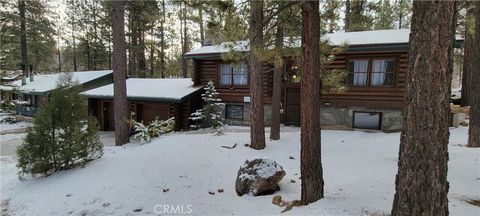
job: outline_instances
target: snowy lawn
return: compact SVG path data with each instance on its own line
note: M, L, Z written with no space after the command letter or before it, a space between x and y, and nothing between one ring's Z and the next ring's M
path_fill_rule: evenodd
M6 132L8 131L20 129L30 127L31 125L31 123L29 122L21 121L12 124L4 123L0 123L0 132ZM8 117L14 117L12 114L8 113L0 113L0 120L2 120Z
M299 161L300 157L299 129L285 127L280 141L267 141L266 149L258 151L243 146L249 142L248 128L241 128L235 132L228 132L223 136L214 136L197 132L172 133L156 139L147 145L130 144L125 147L106 147L104 157L89 164L85 167L63 172L44 178L20 181L16 175L17 170L13 159L3 158L1 162L1 196L3 207L8 206L8 211L14 215L155 215L155 205L183 205L185 212L189 206L193 215L279 215L283 208L271 204L273 195L281 195L284 200L300 199ZM391 133L352 131L322 131L322 151L326 197L315 203L302 207L296 207L283 214L302 215L378 215L389 214L394 194L394 183L397 165L399 133ZM466 203L465 199L480 199L480 149L472 149L464 147L467 137L467 128L461 127L451 130L449 172L450 191L449 196L451 215L480 215L480 208ZM245 196L237 197L234 184L238 169L246 159L260 158L271 158L281 164L287 173L280 185L282 190L272 195L258 197ZM232 146L236 143L237 147L233 149L222 148L221 145ZM224 193L219 193L217 189L224 189ZM216 195L210 195L208 191L214 191ZM161 214L162 208L158 208Z

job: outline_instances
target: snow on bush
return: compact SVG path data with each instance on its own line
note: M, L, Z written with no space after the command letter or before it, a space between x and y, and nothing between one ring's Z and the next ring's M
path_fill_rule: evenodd
M216 135L222 135L221 127L223 126L224 119L222 109L222 107L224 104L220 98L218 98L219 93L215 90L214 83L210 80L204 88L205 92L202 96L203 103L203 108L198 110L191 114L189 118L192 122L191 129L205 128L209 128L211 127Z
M151 142L152 138L157 137L163 134L173 131L175 128L175 120L173 116L172 118L171 118L167 120L160 120L157 118L148 125L147 126L142 123L144 122L138 122L134 120L131 120L131 123L134 129L134 133L133 137L136 139L140 139L140 141L144 143L148 143Z

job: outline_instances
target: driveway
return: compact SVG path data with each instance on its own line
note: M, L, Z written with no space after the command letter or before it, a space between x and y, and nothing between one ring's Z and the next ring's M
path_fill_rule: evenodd
M26 135L26 133L7 133L5 134L1 134L0 137L0 157L11 156L17 157L16 156L16 150L18 146L22 143L24 138ZM114 144L114 132L109 132L101 131L97 134L99 134L100 140L103 144L105 146L113 146Z

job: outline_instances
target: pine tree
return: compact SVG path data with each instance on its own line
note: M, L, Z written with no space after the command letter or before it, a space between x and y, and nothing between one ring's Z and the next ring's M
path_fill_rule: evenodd
M374 7L373 2L369 2L366 0L352 0L346 2L345 21L345 31L349 32L350 31L360 31L371 30L373 26L373 17L371 11Z
M112 13L113 47L113 67L114 89L114 97L113 101L115 109L114 108L115 126L115 144L118 146L125 144L129 141L129 129L126 121L129 119L128 103L126 89L126 77L127 75L125 71L126 56L125 33L125 26L124 22L125 12L125 6L123 1L114 1L112 4Z
M324 197L324 187L323 172L321 160L321 144L320 111L320 93L321 85L320 74L317 69L321 68L320 61L320 30L319 3L318 1L301 2L302 14L302 62L301 67L302 71L301 82L301 149L301 202L305 205L316 201Z
M33 127L28 130L24 143L17 148L18 162L17 166L20 168L20 175L41 175L72 168L85 163L91 160L101 157L103 151L103 147L97 134L98 130L98 125L94 117L89 116L84 103L85 99L80 94L81 88L74 81L73 83L71 74L66 74L61 77L57 84L57 88L50 93L48 100L35 116Z
M52 11L48 1L18 1L0 0L0 15L1 19L0 30L0 67L4 70L19 70L21 65L22 60L20 39L22 34L21 28L21 20L19 10L19 4L24 4L26 43L27 49L28 63L27 67L31 64L36 71L52 71L57 69L54 59L55 50L55 41L54 37L56 33L53 22L50 18L56 14Z
M471 95L470 120L468 147L480 147L480 84L479 86L480 80L480 30L480 1L476 1L473 13L475 18L475 29L477 29L473 38L471 46L474 47L474 51L473 55L475 59L472 63L476 63L476 70L472 70L470 76L471 79L470 82L475 84L469 86Z
M265 139L264 116L263 84L263 77L262 54L264 49L263 32L263 1L259 1L251 0L250 3L251 7L250 28L249 32L250 40L250 58L249 62L250 66L250 93L251 103L250 126L250 134L251 140L250 147L257 150L265 148Z
M393 29L395 25L395 12L397 9L390 2L390 0L380 0L382 1L378 1L375 5L375 9L376 15L374 21L374 29L379 30L389 29Z
M464 42L463 65L462 81L461 98L461 106L468 106L472 105L471 100L473 96L470 92L473 83L472 81L472 75L476 69L475 62L475 57L474 53L476 47L472 44L475 39L475 19L474 12L475 8L473 2L465 2L466 16L465 14L464 27L465 28L464 35L465 39Z
M410 40L406 90L403 126L400 141L398 168L395 184L396 191L393 203L392 215L448 215L448 194L449 186L447 179L448 161L449 126L450 104L450 89L453 66L453 56L456 6L457 2L451 1L417 1L413 2L412 28Z
M219 94L216 90L212 81L209 81L204 88L205 92L202 96L203 103L203 108L191 114L190 119L195 124L191 126L193 129L197 129L201 127L203 128L207 128L211 127L214 131L215 134L221 134L221 128L223 125L224 119L222 111L222 106L224 106L221 99L219 98Z

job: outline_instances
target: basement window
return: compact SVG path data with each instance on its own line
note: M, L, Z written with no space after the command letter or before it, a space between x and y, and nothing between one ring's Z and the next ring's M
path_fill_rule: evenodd
M243 120L243 117L244 109L243 105L226 105L226 118L229 119Z
M382 114L379 112L360 112L354 111L353 118L353 128L366 129L380 130L381 128L381 118Z

